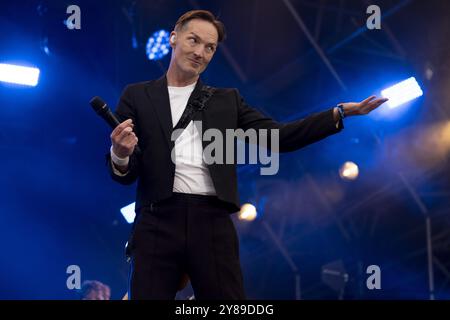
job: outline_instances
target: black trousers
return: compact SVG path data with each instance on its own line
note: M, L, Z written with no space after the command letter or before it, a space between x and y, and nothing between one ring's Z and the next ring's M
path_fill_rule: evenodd
M245 299L239 256L239 244L236 230L230 216L223 203L214 196L208 196L174 193L173 197L148 207L143 208L136 218L130 243L131 262L129 291L131 299L173 300L179 287L180 281L185 273L190 277L196 300L215 299Z

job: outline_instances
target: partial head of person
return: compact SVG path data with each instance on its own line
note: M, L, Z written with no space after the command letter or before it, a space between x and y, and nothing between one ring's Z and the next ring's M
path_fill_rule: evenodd
M182 15L178 20L173 31L171 32L169 40L172 48L171 67L176 68L178 72L186 74L193 77L201 74L206 68L216 52L218 44L225 39L225 29L223 23L216 18L211 12L203 10L193 10Z
M82 284L80 292L81 298L83 300L110 300L111 291L109 286L106 285L99 281L93 280L87 280L82 283Z

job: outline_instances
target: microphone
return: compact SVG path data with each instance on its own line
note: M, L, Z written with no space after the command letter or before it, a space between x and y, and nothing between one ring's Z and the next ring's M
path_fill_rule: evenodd
M90 104L96 113L104 119L110 126L113 129L119 125L120 123L116 117L111 111L107 105L100 97L96 96L97 97L92 98L90 102Z
M96 113L104 119L109 125L112 129L116 128L120 123L116 116L115 115L101 98L97 96L95 96L95 97L91 99L90 104ZM135 151L139 154L141 153L140 149L138 145L135 146Z

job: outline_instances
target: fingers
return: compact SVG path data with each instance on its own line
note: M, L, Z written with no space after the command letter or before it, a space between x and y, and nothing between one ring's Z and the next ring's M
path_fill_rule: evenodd
M379 106L389 100L390 99L384 98L381 98L371 101L370 105L374 105Z
M363 105L371 101L377 97L374 95L371 96L360 102L360 104L364 104Z
M133 153L134 149L138 142L138 139L136 135L133 131L134 125L131 118L120 123L112 132L110 136L112 145L112 148L115 155L121 158L125 158L129 156Z
M134 126L131 119L129 119L124 121L120 124L112 131L111 135L111 139L112 139L122 133L121 132L127 128L131 128L131 131Z
M368 110L369 112L377 108L384 103L390 99L384 98L380 98L372 101L371 101L368 107Z
M384 98L378 98L374 95L372 95L359 103L351 102L342 104L345 105L346 109L346 114L351 116L352 115L363 115L367 114L373 110L377 108L384 103L390 99Z
M138 139L136 135L133 131L134 125L131 119L122 122L112 131L111 136L111 141L117 155L124 157L132 153L135 146L138 142Z
M117 141L121 141L128 137L128 136L133 135L134 135L133 130L131 127L125 127L117 136L116 134L115 140Z
M127 127L117 136L113 139L115 143L126 146L128 147L134 143L137 143L138 138L137 137L130 127Z
M117 129L121 131L122 130L127 127L131 126L135 126L134 125L132 121L132 119L128 119L124 121L118 125L115 129Z
M127 127L117 136L111 139L114 152L118 157L124 158L132 154L134 149L138 142L138 139L130 127Z
M123 140L123 143L128 146L135 146L133 145L137 144L138 140L137 136L132 132L130 134L126 136Z
M117 148L131 149L137 142L137 138L133 131L134 125L131 119L127 119L129 120L124 121L115 128L111 134L111 138L112 144Z

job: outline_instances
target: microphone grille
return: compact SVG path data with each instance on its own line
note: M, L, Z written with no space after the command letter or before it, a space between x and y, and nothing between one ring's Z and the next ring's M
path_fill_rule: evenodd
M97 113L102 111L101 110L106 106L106 104L100 97L96 96L95 97L91 99L90 104L92 107Z

